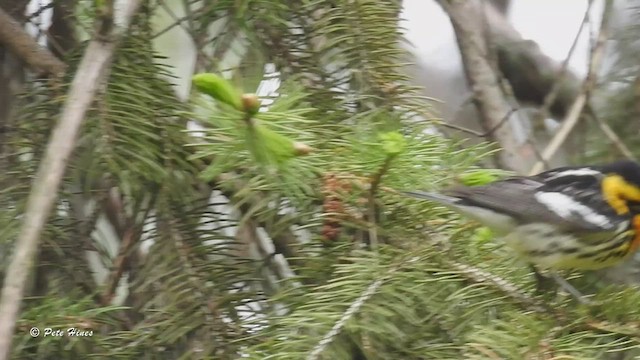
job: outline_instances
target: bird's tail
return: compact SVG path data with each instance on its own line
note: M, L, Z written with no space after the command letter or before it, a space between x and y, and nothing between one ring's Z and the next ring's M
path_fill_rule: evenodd
M427 200L436 202L440 203L444 205L453 206L457 205L460 201L460 199L455 197L445 195L437 193L426 192L418 191L403 191L404 194L415 198Z

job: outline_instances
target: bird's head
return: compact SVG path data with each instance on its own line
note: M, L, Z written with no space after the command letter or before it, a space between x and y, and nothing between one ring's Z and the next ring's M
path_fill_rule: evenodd
M623 215L632 212L636 214L640 213L640 164L633 161L619 161L601 167L600 170L605 176L602 182L602 191L607 202L615 209L618 214Z

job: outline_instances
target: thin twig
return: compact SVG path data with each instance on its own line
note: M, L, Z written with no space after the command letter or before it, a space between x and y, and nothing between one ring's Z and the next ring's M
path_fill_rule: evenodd
M354 314L358 312L363 305L374 295L383 284L386 281L405 264L414 262L419 259L416 257L411 257L407 259L403 259L389 269L384 275L372 282L356 300L352 302L348 308L330 330L316 345L306 358L306 360L315 360L319 358L322 353L341 331L344 326L351 318Z
M541 121L548 116L550 107L552 106L558 95L562 87L562 83L567 74L568 64L574 53L581 35L589 20L589 16L592 5L592 2L589 2L578 30L575 36L567 55L559 68L549 91L544 98L537 115L532 120ZM542 163L545 168L548 167L548 160L545 159L540 151L536 146L530 135L525 138L527 143L531 148L537 161ZM507 80L502 82L506 92L510 98L515 98L513 90ZM515 111L518 110L517 106L511 110Z
M568 63L576 49L579 39L589 19L589 13L592 5L591 1L586 10L580 26L567 55L560 68L555 79L552 87L550 91L546 96L539 112L543 115L548 113L550 107L553 103L557 96L561 87L561 82L565 76L568 67ZM496 131L506 123L512 113L519 109L512 106L511 110L503 117L501 121L490 129L484 132L479 132L474 130L448 123L442 123L438 125L460 131L478 137L484 138L489 137ZM492 38L488 30L488 22L486 18L486 7L482 10L483 20L483 30L486 38ZM474 99L472 97L464 101L462 106Z
M625 157L630 160L636 160L636 158L630 150L622 141L619 137L610 126L599 117L594 114L593 118L597 123L604 134L609 138L611 142L618 150Z
M115 50L117 41L125 32L129 22L137 10L141 2L137 0L128 1L122 17L122 25L110 28L110 41L103 41L96 38L89 43L70 88L59 122L54 130L39 168L28 200L21 229L15 245L15 250L6 274L0 302L0 360L6 360L10 353L15 326L27 281L34 259L40 236L57 196L58 190L69 158L74 148L75 142L86 113L90 106L97 89L104 80Z
M139 237L139 232L132 227L125 230L123 235L119 253L114 261L112 270L106 282L106 286L102 296L102 304L106 306L110 305L124 272L128 257L134 244L136 244Z
M474 282L484 284L491 284L496 288L515 300L525 308L532 311L540 313L548 313L549 309L536 299L527 294L515 285L500 277L469 265L452 261L446 261L446 263L465 277Z
M40 5L38 9L32 13L27 17L27 22L31 22L35 19L39 17L44 14L45 11L53 8L55 4L55 2L51 2L48 4L44 5Z
M456 125L447 123L443 121L438 124L440 126L449 128L463 132L482 138L486 138L491 136L506 123L514 112L519 109L512 107L505 114L500 121L491 128L484 132L480 132L470 129Z
M498 154L498 161L501 167L519 172L525 171L522 161L516 155L519 144L510 128L503 126L503 119L511 110L498 83L498 77L487 59L487 45L478 19L474 17L476 2L472 2L460 0L437 0L438 4L445 10L449 17L455 33L462 58L466 76L470 84L475 102L480 114L485 131L491 132L491 138L499 143L504 150Z
M340 332L346 323L364 304L364 303L370 299L384 282L385 278L380 278L370 284L367 288L349 307L343 314L340 319L336 322L330 331L320 340L316 346L307 357L306 360L314 360L318 359L320 355Z
M105 205L105 214L118 235L121 239L119 252L113 263L111 271L105 283L107 284L102 296L102 303L106 306L110 304L114 297L117 287L120 282L125 270L129 265L132 250L139 242L142 235L142 227L150 212L156 199L155 193L143 213L142 219L139 224L135 224L135 215L130 218L126 218L124 206L119 196L113 196L108 198ZM132 214L137 214L140 212L136 209Z
M540 109L540 116L543 118L547 116L552 105L560 91L562 82L567 72L569 62L574 53L582 33L589 21L589 15L592 8L593 2L589 1L579 28L576 34L566 57L561 65L561 67L555 78L556 79L550 92L545 96L542 107Z
M182 269L187 273L189 282L193 289L193 293L197 296L200 303L204 305L208 303L210 299L201 288L209 289L212 285L208 285L204 278L198 274L196 269L192 266L192 262L190 258L189 245L184 240L178 231L175 230L176 224L172 221L167 221L169 222L163 225L164 229L174 242L182 265ZM209 328L213 328L215 316L212 310L214 310L208 306L201 306L201 310L205 316L205 322L209 324ZM226 326L221 329L227 335Z
M174 22L167 28L160 32L164 33L169 30L175 26L179 26L185 32L190 35L189 38L193 41L197 55L197 58L208 58L207 54L203 50L203 44L200 44L195 40L198 39L198 35L195 30L192 26L193 24L192 20L189 16L179 17L165 1L159 1L159 6L162 7L167 14ZM191 12L189 9L185 8L185 12ZM154 37L160 36L162 34L155 34Z
M301 264L296 247L299 242L297 237L290 227L277 228L273 225L283 220L275 211L272 215L275 219L271 221L255 218L252 214L251 218L257 222L258 226L262 227L269 233L275 249L275 253L279 253L284 256L288 264L295 267ZM263 201L263 195L259 192L254 192L246 201L238 202L234 195L242 189L246 190L248 185L238 177L233 174L225 173L209 183L212 189L218 190L228 199L230 204L236 205L242 214L252 213L252 208Z
M596 43L591 54L588 72L580 93L572 105L560 128L542 153L543 159L535 164L530 171L532 175L538 173L544 169L544 162L552 158L553 156L564 142L581 117L582 111L587 102L588 95L595 85L597 76L596 72L599 68L603 58L605 46L604 46L609 34L609 21L612 13L613 5L611 0L607 0L603 11L600 29Z
M388 156L378 172L373 176L368 194L368 217L369 239L371 248L375 248L378 244L377 224L376 221L377 216L376 195L383 177L388 171L395 156Z
M530 175L534 175L544 170L545 164L551 159L567 138L579 120L583 108L586 103L586 95L583 91L574 102L567 116L554 136L542 153L542 158L534 165L530 171Z

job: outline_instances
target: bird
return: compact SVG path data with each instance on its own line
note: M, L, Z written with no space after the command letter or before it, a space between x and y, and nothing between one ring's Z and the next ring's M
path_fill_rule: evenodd
M539 270L595 270L613 266L630 257L640 246L640 164L634 161L624 160L601 165L568 166L551 169L532 176L515 176L478 186L457 186L441 192L404 191L405 195L438 203L489 228L523 259Z

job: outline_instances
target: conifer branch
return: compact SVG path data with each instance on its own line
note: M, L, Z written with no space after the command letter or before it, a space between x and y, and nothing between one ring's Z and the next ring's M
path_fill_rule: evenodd
M549 311L545 306L529 296L516 286L504 279L469 265L458 263L451 261L445 262L458 271L464 276L474 282L488 284L492 285L512 298L529 310L541 313L546 313Z
M384 282L384 278L380 278L371 283L365 290L349 307L331 329L318 343L306 358L306 360L317 360L321 354L340 332L349 319L360 310L364 303L370 299Z
M388 155L383 164L373 177L371 181L368 193L368 216L369 238L371 248L375 248L379 243L377 231L377 217L378 210L377 208L376 197L382 178L389 169L395 156L391 155Z
M123 15L123 24L112 28L110 32L111 37L110 42L94 39L87 48L70 88L67 100L61 114L60 121L54 130L32 187L27 205L21 230L16 243L14 253L6 274L0 301L0 360L7 359L10 353L14 330L27 280L31 269L41 233L53 207L68 160L73 150L78 133L98 87L105 79L119 38L125 33L129 23L142 2L136 0L129 1Z

